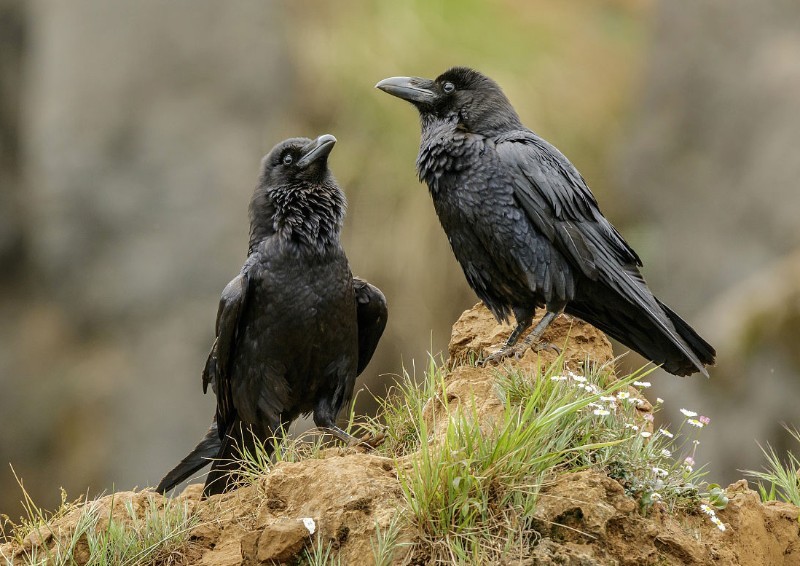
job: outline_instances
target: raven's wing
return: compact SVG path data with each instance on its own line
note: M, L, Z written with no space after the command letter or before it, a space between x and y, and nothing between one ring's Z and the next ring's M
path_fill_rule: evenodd
M221 295L216 322L216 338L208 357L203 374L203 388L205 393L210 382L217 396L216 420L220 438L224 439L230 425L236 418L236 410L233 404L233 400L230 381L230 367L235 350L239 332L239 327L241 315L246 305L249 282L247 270L243 270L240 274L228 283Z
M638 281L642 280L637 267L641 266L640 258L602 214L592 193L577 170L558 149L529 131L518 131L497 140L497 153L504 167L513 177L515 198L539 232L543 234L585 275L593 280L604 277L613 279L614 273L608 272L623 268L627 275Z
M705 372L697 353L708 363L713 362L713 350L682 321L690 333L690 343L696 337L704 347L697 349L690 347L667 313L650 291L638 269L641 264L640 258L602 214L594 197L582 177L568 159L553 146L529 131L516 131L496 139L497 155L511 179L515 198L537 231L545 235L557 250L568 259L570 264L590 280L605 286L645 315L699 370Z
M376 287L364 280L353 276L357 313L358 337L358 356L357 375L361 374L368 364L372 357L387 323L388 312L386 300L382 292Z

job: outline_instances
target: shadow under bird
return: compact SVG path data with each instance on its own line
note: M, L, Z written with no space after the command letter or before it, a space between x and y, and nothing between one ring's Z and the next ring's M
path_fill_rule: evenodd
M491 79L474 70L456 66L433 80L415 77L392 77L379 82L376 88L414 104L421 117L421 144L416 164L419 178L427 184L439 219L470 286L499 321L507 321L512 313L517 323L504 348L486 361L496 361L532 346L541 348L539 341L546 328L561 311L583 319L671 373L684 376L698 371L708 376L705 366L714 364L715 352L690 326L652 294L640 272L641 259L602 214L595 199L580 173L560 151L525 126L499 86ZM545 307L546 313L528 337L516 346L521 335L531 326L536 308Z
M166 492L210 462L212 466L204 487L205 497L234 488L242 450L253 450L258 440L271 452L272 438L280 436L298 415L312 413L315 423L349 444L358 441L337 426L335 420L341 409L351 401L356 378L370 361L387 322L387 305L381 290L353 276L339 239L346 206L345 196L330 172L327 159L337 139L328 134L315 139L295 138L281 142L263 159L259 181L250 204L250 234L248 256L239 274L223 289L216 321L216 337L202 375L204 393L210 383L217 396L216 418L198 446L159 482L157 492Z

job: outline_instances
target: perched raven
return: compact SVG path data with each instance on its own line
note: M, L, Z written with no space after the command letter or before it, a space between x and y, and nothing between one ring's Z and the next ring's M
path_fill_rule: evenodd
M427 183L438 217L470 286L499 321L506 321L512 313L518 323L504 348L489 359L498 360L521 349L513 345L532 323L536 307L544 306L547 312L522 345L522 349L539 340L546 328L561 311L583 319L675 375L687 375L699 371L708 376L705 366L714 363L715 351L687 323L652 295L638 269L642 263L637 255L601 213L595 199L579 172L556 148L524 126L500 87L491 79L469 68L452 68L433 80L411 77L392 77L379 82L375 87L414 104L420 113L422 134L417 164L418 177Z
M356 376L362 372L374 353L387 321L387 303L379 289L353 276L339 238L346 205L345 197L328 168L327 159L337 139L327 134L315 140L296 138L281 142L263 159L260 179L250 204L250 235L248 257L239 274L223 289L216 321L216 337L203 372L203 391L211 384L218 398L214 422L202 441L178 466L167 474L156 489L163 494L214 459L203 491L206 496L231 489L239 465L234 459L245 449L252 451L256 441L262 442L281 434L298 415L312 412L315 423L348 443L356 440L335 425L335 420L341 408L351 401Z

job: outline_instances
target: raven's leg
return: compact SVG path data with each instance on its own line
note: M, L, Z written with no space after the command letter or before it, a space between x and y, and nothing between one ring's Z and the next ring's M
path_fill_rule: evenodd
M520 321L515 329L512 333L505 347L483 360L481 366L487 363L500 361L512 355L519 356L530 346L535 351L540 351L544 349L553 349L559 352L560 350L555 346L549 343L539 342L539 340L545 331L556 317L560 314L561 309L548 309L545 314L530 334L520 344L514 345L518 340L520 335L530 326L531 322L530 318L524 321ZM528 322L525 326L521 327L524 322Z
M504 350L511 349L517 342L522 334L530 327L533 317L533 313L530 314L522 318L518 318L518 323L510 335L503 349Z
M361 443L360 439L357 438L349 434L334 424L331 423L323 427L334 436L343 442L348 446L353 446L357 445Z
M514 347L522 334L530 327L536 309L515 309L515 316L517 324L503 347L498 351L484 359L479 365L484 365L490 362L498 362L512 354L514 351Z
M555 311L548 310L534 329L522 342L520 345L520 350L521 352L536 342L536 345L532 348L536 351L539 351L543 349L552 348L558 351L558 348L549 343L541 343L539 340L545 331L556 317L560 314L560 311Z
M221 446L218 454L212 461L211 469L206 479L203 490L203 499L213 495L223 493L231 490L242 484L241 467L241 455L246 450L253 454L255 438L252 429L240 421L238 417L228 426L225 436L221 440Z
M328 432L341 441L349 447L362 446L373 448L377 446L383 441L383 437L379 434L377 437L359 438L352 436L336 425L336 418L343 403L340 399L349 398L351 395L340 396L339 392L334 392L328 395L323 395L318 399L313 412L313 418L316 426Z
M263 415L266 422L262 422L257 425L249 425L242 423L238 416L228 429L228 432L222 440L222 445L216 458L212 459L212 466L205 483L203 493L203 498L216 494L227 492L243 484L245 478L242 473L247 464L243 464L243 460L253 458L260 459L261 455L256 453L259 448L263 449L263 455L267 460L271 460L277 443L282 441L293 419L291 414L284 413L274 417Z
M384 435L381 433L374 436L366 435L360 438L352 436L331 422L326 424L317 424L322 428L343 442L347 447L357 447L361 446L367 448L375 448L381 444L382 444L385 439Z

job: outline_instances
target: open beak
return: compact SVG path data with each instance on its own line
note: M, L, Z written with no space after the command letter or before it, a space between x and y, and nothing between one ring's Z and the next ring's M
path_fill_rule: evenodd
M337 140L333 135L327 134L320 136L303 148L303 155L297 163L298 168L306 168L313 163L319 160L326 160Z
M376 84L377 88L391 95L416 104L429 104L433 102L435 98L435 94L432 88L434 84L432 80L416 77L392 77L383 80Z

